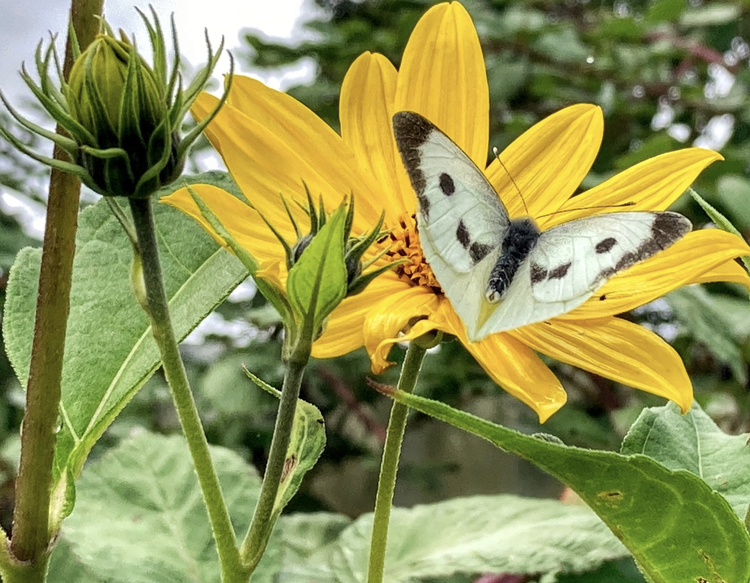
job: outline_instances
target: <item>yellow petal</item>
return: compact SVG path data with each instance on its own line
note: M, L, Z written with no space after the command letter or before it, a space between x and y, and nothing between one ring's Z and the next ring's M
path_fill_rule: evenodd
M398 291L409 285L399 279L393 272L386 272L375 279L364 291L357 295L346 299L338 306L330 316L324 334L314 343L312 355L317 358L330 358L343 355L364 345L364 323L367 316L378 302L395 291Z
M560 210L577 209L558 213L552 217L545 227L551 226L600 212L647 210L651 211L666 210L692 184L702 170L712 162L723 159L717 152L698 148L690 148L666 153L644 161L616 175L603 183L568 201ZM612 205L611 210L603 211L592 207ZM616 206L626 202L634 204L621 208Z
M589 318L597 318L622 313L649 302L683 285L701 282L704 275L721 266L733 258L750 255L750 247L739 237L717 229L705 229L692 232L668 249L641 263L637 264L612 278L585 303L571 312L561 315L556 319L575 320Z
M461 4L454 2L440 4L433 7L420 19L409 40L404 52L398 78L395 111L409 110L422 114L454 140L481 169L486 165L488 150L489 112L489 93L485 66L480 43L471 18Z
M509 333L535 350L561 361L616 381L674 401L685 413L690 409L693 399L692 386L681 359L675 350L657 335L640 326L618 318L605 318L578 322L556 320L527 326Z
M414 213L416 199L397 151L391 125L396 88L397 71L383 55L364 53L350 66L342 85L340 103L341 130L343 139L353 152L363 174L369 173L379 188L378 197L386 201L386 223L396 223L401 215Z
M373 372L378 375L395 363L387 360L389 351L393 344L402 341L401 332L410 324L422 318L430 319L437 309L442 298L435 295L429 287L413 287L408 285L400 290L390 290L387 296L380 299L376 304L372 305L365 319L364 328L364 344L371 358ZM421 323L418 329L424 333L436 327L434 323L429 324Z
M479 342L469 344L464 325L446 301L439 315L444 321L440 329L457 336L491 378L506 391L528 405L538 414L540 422L544 422L566 402L567 396L560 382L550 370L531 349L508 334L500 333L491 335Z
M512 217L527 215L523 202L525 201L529 216L535 217L541 227L545 227L552 217L539 216L555 212L574 193L589 170L599 150L603 133L603 117L600 107L589 104L578 104L558 111L531 127L499 154L505 168L495 159L486 170L487 177L496 189ZM566 213L563 222L569 219Z
M285 263L285 253L283 247L260 217L257 212L231 194L215 186L206 184L195 184L190 187L204 202L240 245L244 248L264 267L278 261ZM214 233L190 195L187 188L182 188L168 196L161 198L160 202L170 205L186 213L200 223L215 240L226 247L224 241ZM289 228L287 234L291 237L293 231ZM289 220L284 224L289 225Z
M750 277L744 267L739 264L734 260L730 260L714 268L698 277L689 283L701 283L724 282L729 282L741 284L750 290Z
M291 134L299 130L302 142L307 143L309 130L295 112L290 112L288 132L281 132L282 139L269 126L273 125L267 118L262 124L229 105L225 105L207 129L207 135L222 156L229 171L246 197L277 229L290 224L281 199L282 193L287 200L307 205L304 183L308 186L315 202L321 196L329 213L341 204L345 197L353 193L356 199L353 235L358 235L372 228L383 210L383 201L371 193L371 178L360 173L351 151L337 135L338 147L332 152L319 144L313 149L302 149L299 141L292 140ZM199 119L208 112L204 110L211 101L202 95L191 109ZM300 207L292 202L290 208L300 224L306 227L310 222ZM281 106L278 115L285 110Z

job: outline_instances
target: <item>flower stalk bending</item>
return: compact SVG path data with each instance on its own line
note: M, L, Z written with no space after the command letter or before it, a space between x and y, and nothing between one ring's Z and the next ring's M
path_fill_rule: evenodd
M138 249L142 266L147 308L154 338L159 349L165 374L184 434L186 438L207 508L220 560L223 583L247 581L241 575L240 561L233 528L217 476L210 457L208 445L190 388L173 330L163 283L153 220L151 200L132 198L130 204L137 237Z

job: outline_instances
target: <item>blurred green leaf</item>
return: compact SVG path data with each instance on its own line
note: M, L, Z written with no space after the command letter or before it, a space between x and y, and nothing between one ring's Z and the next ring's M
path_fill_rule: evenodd
M666 298L674 310L675 316L680 323L693 338L705 346L720 362L729 366L736 380L744 386L747 382L747 372L741 348L732 336L728 317L718 304L713 301L714 297L701 287L695 286L681 288L670 293Z
M718 180L716 187L719 194L719 199L722 206L740 229L750 229L750 181L744 177L732 174L722 175Z
M566 27L559 30L545 33L541 35L534 45L535 49L553 60L564 63L577 63L584 64L586 59L591 53L591 49L582 43L576 30L571 27Z
M646 13L646 20L653 23L676 20L688 6L688 0L657 0L650 4Z
M680 25L687 27L700 27L722 25L737 20L741 13L741 7L737 4L717 2L712 2L702 6L688 9L684 11L680 19Z
M416 506L410 509L394 508L391 518L384 580L390 583L404 583L427 578L442 578L457 574L475 575L486 572L531 573L556 573L592 570L609 560L625 556L627 552L594 514L584 506L568 505L555 501L503 495L458 498L433 504ZM365 580L373 516L367 513L343 530L336 541L305 557L303 561L285 564L278 576L278 582L336 583L359 583Z

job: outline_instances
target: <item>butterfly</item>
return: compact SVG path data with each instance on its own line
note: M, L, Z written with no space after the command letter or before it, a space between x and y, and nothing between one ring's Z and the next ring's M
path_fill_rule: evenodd
M573 220L541 232L531 217L511 219L499 196L483 173L449 137L423 116L403 110L393 116L393 127L397 146L418 201L417 226L424 255L442 289L464 324L470 341L478 341L491 334L546 320L570 311L584 303L613 275L668 248L692 229L691 221L674 212L614 212Z

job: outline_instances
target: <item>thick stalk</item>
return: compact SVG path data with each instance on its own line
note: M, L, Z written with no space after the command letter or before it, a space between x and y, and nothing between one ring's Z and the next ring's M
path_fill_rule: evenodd
M284 467L291 436L297 403L304 371L311 353L311 342L300 341L294 348L288 362L283 384L281 398L267 464L259 498L249 530L242 544L240 552L244 563L251 573L259 563L274 525L271 519L274 509Z
M164 370L183 431L186 438L209 515L221 565L223 583L246 583L248 577L243 572L234 532L218 480L209 453L208 445L189 385L171 323L166 295L163 284L150 199L131 199L130 203L140 251L150 321L153 335L160 351Z
M408 407L394 401L392 406L381 464L374 514L367 583L382 583L383 579L389 522L398 469L400 455L407 419ZM409 346L402 368L398 384L398 389L405 392L412 393L417 381L426 349L413 340Z
M69 307L80 185L76 178L53 169L51 175L32 351L26 394L26 406L21 435L21 456L16 488L11 551L16 558L27 563L30 568L23 580L30 583L44 580L50 542L54 534L49 531L50 492L57 422L59 410L65 336ZM103 0L72 0L71 19L82 49L90 44L98 30L99 24L95 17L101 15ZM72 63L71 43L68 39L64 64L64 77L68 76ZM54 155L55 159L68 160L66 153L55 148Z

